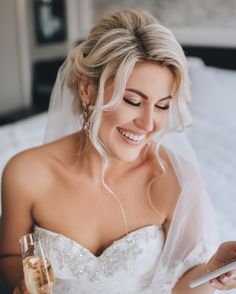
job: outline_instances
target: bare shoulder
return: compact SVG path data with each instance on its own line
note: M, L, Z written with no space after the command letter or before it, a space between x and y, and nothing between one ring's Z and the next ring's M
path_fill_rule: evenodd
M44 153L41 147L35 148L20 153L12 157L4 169L2 177L2 226L1 235L0 254L19 254L19 250L18 241L21 236L31 231L33 224L32 210L37 197L45 190L45 181L48 177L48 170Z
M37 176L40 182L40 174L47 172L50 163L53 159L53 155L47 145L43 145L41 146L32 148L21 152L12 157L9 161L4 169L4 173L3 174L4 178L9 176L14 180L25 180L29 179L33 180L34 176Z
M3 171L2 180L2 191L3 189L2 197L12 197L16 198L17 196L22 197L27 197L28 194L31 197L37 193L36 187L40 187L42 180L42 174L43 178L47 178L48 168L48 156L44 154L42 147L37 147L20 153L11 158L5 167Z
M37 195L37 191L45 189L52 183L55 167L61 159L64 150L68 144L68 139L67 137L60 140L48 144L33 148L29 149L18 154L11 158L4 169L3 173L2 182L3 190L8 189L23 189L26 195L28 194L33 195ZM15 195L20 193L14 193Z

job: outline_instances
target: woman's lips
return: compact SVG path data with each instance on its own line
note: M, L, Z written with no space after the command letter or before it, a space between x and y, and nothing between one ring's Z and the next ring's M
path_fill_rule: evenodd
M144 140L145 136L146 135L139 135L133 132L125 130L125 129L118 127L117 129L124 139L128 140L128 142L133 142L131 143L139 144Z

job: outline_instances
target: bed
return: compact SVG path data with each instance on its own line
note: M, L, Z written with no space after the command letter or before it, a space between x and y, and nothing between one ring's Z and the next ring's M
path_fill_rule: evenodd
M195 57L190 57L190 55L202 55L198 53L191 54L191 47L187 53L193 99L191 106L193 117L193 127L187 130L187 134L196 152L204 180L216 211L219 227L221 241L236 239L236 206L235 202L236 196L236 120L236 65L231 62L232 58L225 64L214 64L214 57L210 62L205 56L203 58ZM4 166L11 156L27 148L41 144L47 117L47 113L43 113L36 116L8 125L0 127L0 176ZM222 62L222 60L217 57L215 60ZM212 54L208 52L208 56L212 58ZM236 293L234 290L226 293Z
M216 68L207 66L199 59L189 59L193 98L191 108L193 116L193 127L186 131L199 159L201 171L207 188L211 197L217 213L219 223L220 233L222 240L236 239L236 207L235 203L236 183L236 158L235 154L236 150L236 118L235 114L236 102L236 94L235 90L236 80L236 71Z

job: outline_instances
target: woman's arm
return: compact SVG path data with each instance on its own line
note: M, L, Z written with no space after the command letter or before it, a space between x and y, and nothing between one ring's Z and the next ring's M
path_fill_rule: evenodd
M235 281L236 273L236 269L227 273L223 274L219 277L210 281L213 283L206 283L193 289L188 289L188 283L192 280L198 277L207 272L207 270L212 270L231 262L231 261L236 259L236 241L229 241L221 244L217 251L208 262L207 264L197 266L191 269L182 276L176 284L173 293L176 294L186 293L187 294L200 294L205 293L203 294L213 293L214 289L223 290L227 290L236 289L236 279Z
M8 285L11 289L14 289L19 283L23 278L22 261L21 257L20 255L12 256L9 255L5 256L1 256L0 259L0 263L1 277Z
M33 192L37 188L35 187L33 191L33 181L32 168L27 159L28 158L21 154L10 160L4 170L2 178L2 222L0 246L0 272L1 276L12 289L19 283L23 276L22 265L19 240L21 236L31 231L33 222L32 220L31 211L33 203Z
M176 284L173 290L173 294L209 294L214 293L215 289L208 283L206 283L202 285L192 289L188 287L189 282L200 276L205 273L206 273L206 264L202 264L192 268L183 275Z

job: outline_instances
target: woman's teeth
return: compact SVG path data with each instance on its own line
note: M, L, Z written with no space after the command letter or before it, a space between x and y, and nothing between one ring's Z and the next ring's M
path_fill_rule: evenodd
M135 142L141 142L145 137L145 135L137 135L133 133L125 131L124 129L118 128L118 131L127 138Z

